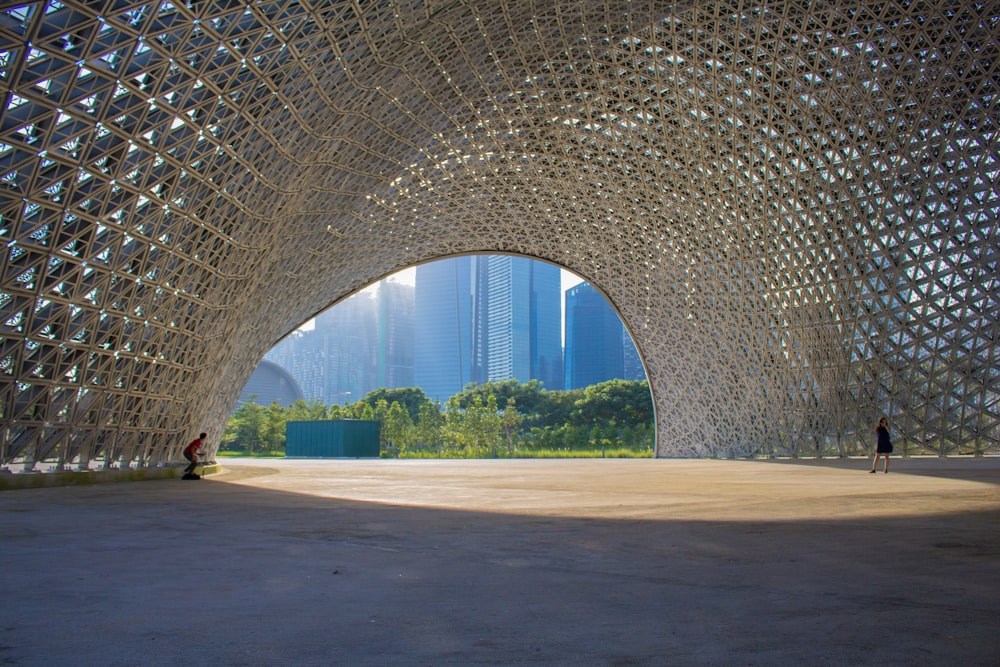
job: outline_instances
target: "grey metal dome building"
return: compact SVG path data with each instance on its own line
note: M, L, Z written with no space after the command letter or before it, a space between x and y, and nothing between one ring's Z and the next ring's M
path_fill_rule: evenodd
M276 363L265 359L255 368L237 400L237 407L246 403L255 403L261 406L268 406L275 402L284 407L288 407L298 400L304 400L304 394L293 376L288 370Z
M52 0L0 3L0 236L3 246L0 292L0 443L3 462L104 460L142 466L172 459L190 434L205 429L215 441L249 374L270 346L309 317L397 269L451 255L480 252L521 254L567 267L601 289L621 315L643 357L655 403L658 456L842 453L861 452L875 417L886 414L909 452L996 454L1000 437L1000 234L998 220L1000 157L1000 8L995 2L778 0L766 2L408 0L375 2Z

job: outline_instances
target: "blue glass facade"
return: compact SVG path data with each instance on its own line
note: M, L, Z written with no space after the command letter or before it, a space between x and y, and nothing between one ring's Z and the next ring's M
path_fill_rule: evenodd
M485 259L483 269L488 273L487 314L488 366L488 380L497 381L514 378L521 382L538 379L548 390L562 389L561 303L561 275L558 267L527 258L508 256L490 256Z
M622 329L624 358L624 379L632 381L640 381L648 379L637 349L631 337L623 325Z
M377 297L378 317L377 321L378 333L378 342L376 346L376 387L398 388L414 386L414 347L413 324L414 308L414 290L412 286L400 284L383 280L379 283Z
M517 258L521 262L526 262L530 271L532 324L530 328L532 369L531 378L541 381L547 390L563 390L562 303L561 270L556 266L541 262Z
M476 263L474 257L460 257L417 266L415 275L414 326L414 378L416 386L421 387L429 398L444 402L472 381L473 317L473 300L475 288L473 267Z
M566 307L565 389L577 389L609 380L625 378L624 363L623 324L601 293L588 283L581 283L565 291Z

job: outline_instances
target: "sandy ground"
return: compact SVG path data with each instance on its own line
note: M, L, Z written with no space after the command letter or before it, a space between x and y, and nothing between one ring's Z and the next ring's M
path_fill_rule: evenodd
M867 474L867 461L568 460L564 461L223 461L223 473L197 481L170 480L1 492L0 665L998 665L1000 653L1000 459L893 459L889 474Z

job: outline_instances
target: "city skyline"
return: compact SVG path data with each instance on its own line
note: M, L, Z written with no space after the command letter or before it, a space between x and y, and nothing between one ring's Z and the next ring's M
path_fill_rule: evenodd
M588 283L552 264L509 254L459 256L426 263L388 277L316 315L312 328L299 328L268 351L264 358L286 369L297 380L306 399L318 399L327 404L351 402L378 388L421 387L430 397L445 401L471 382L479 384L508 379L541 381L548 390L565 389L564 364L572 346L567 339L569 294L585 288L591 299L601 302L603 316L611 319L618 341L607 347L597 339L576 336L576 348L585 347L590 358L585 364L608 370L596 370L597 381L614 378L635 379L623 372L622 338L629 335L608 301ZM244 403L251 386L261 386L255 372L240 398ZM617 357L613 362L600 361L602 353ZM636 357L630 338L625 346Z

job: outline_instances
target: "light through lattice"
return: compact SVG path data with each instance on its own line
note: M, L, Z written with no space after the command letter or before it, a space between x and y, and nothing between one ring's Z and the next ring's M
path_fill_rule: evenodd
M107 1L0 3L0 70L7 92L0 129L0 236L5 244L0 291L0 421L3 458L157 462L173 457L189 432L221 432L222 422L260 356L282 335L331 303L399 268L462 252L508 252L542 258L567 267L601 288L615 304L643 354L656 406L659 455L859 452L875 417L886 413L909 452L980 453L996 451L1000 418L998 337L998 11L992 3L652 2L237 2L229 0L184 3Z

